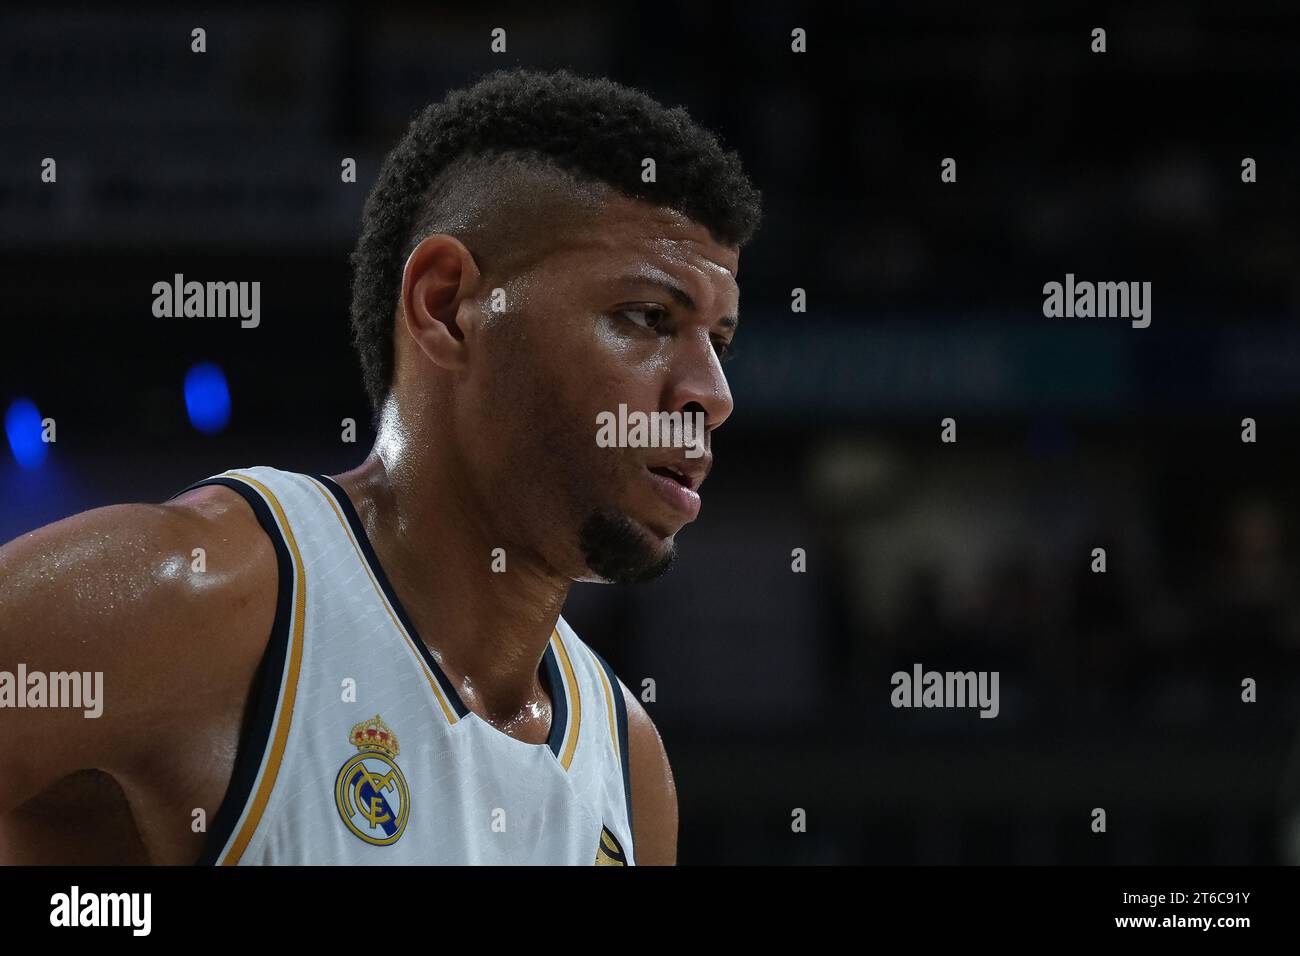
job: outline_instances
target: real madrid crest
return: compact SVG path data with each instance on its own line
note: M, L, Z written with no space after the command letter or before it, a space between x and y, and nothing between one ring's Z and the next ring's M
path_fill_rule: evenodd
M402 835L409 816L409 791L407 782L394 760L400 752L397 738L377 714L375 717L353 727L348 739L359 751L342 766L336 781L336 801L340 815L347 827L359 838L373 845L384 846L394 844Z

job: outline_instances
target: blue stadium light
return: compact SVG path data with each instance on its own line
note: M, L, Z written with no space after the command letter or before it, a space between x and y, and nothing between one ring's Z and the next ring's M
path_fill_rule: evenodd
M42 440L42 418L34 402L26 397L20 397L13 400L8 407L5 416L5 430L9 445L15 458L21 467L28 470L40 468L48 454L48 444Z
M220 432L228 423L230 415L230 397L225 375L217 365L210 363L198 363L187 372L184 385L186 408L190 422L199 431L210 434Z

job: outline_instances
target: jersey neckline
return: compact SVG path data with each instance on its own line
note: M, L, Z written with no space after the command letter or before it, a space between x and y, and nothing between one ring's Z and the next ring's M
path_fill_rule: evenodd
M534 748L546 746L563 765L562 750L566 738L569 704L567 687L557 657L555 645L558 638L558 624L554 629L538 667L538 675L552 702L551 725L546 743L534 744L509 735L474 713L463 701L458 691L441 667L418 632L406 611L379 559L368 534L346 490L329 476L317 475L315 477L336 500L372 574L401 624L411 638L411 642L437 681L458 719L474 717L494 732L519 745Z

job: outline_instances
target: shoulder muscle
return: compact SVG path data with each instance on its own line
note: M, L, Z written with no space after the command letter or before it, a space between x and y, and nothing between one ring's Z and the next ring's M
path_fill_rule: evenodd
M0 659L8 669L22 662L28 674L102 674L100 713L93 718L77 708L6 709L0 744L0 812L19 803L69 773L89 768L113 772L130 763L141 726L179 725L245 679L250 664L254 668L274 616L276 568L272 546L239 496L223 488L202 488L164 505L128 504L91 510L30 532L0 548ZM38 760L23 746L6 747L2 739L44 739Z
M664 745L655 725L636 696L620 681L627 710L629 763L632 794L632 811L637 864L642 865L675 865L677 853L678 810L675 783Z

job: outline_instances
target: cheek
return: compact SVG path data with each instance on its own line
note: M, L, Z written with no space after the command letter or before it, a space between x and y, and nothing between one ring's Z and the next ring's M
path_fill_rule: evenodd
M620 401L632 409L650 410L657 407L658 389L669 363L667 339L657 336L631 335L612 318L605 318L597 321L586 348L588 352L586 364L591 373L586 388L589 394L597 394L601 403L598 410L616 412Z
M592 348L607 356L618 356L630 361L634 357L638 349L644 347L644 343L629 333L619 320L611 316L597 316L592 324L589 340Z
M626 449L601 447L597 444L598 416L605 412L617 414L620 403L632 410L651 410L658 407L662 340L621 334L608 318L550 315L548 321L527 328L506 346L512 348L509 358L494 368L489 396L478 413L483 424L503 440L504 466L513 470L523 466L540 481L534 487L567 488L581 502L608 495L619 485L618 476L628 473L636 453Z

